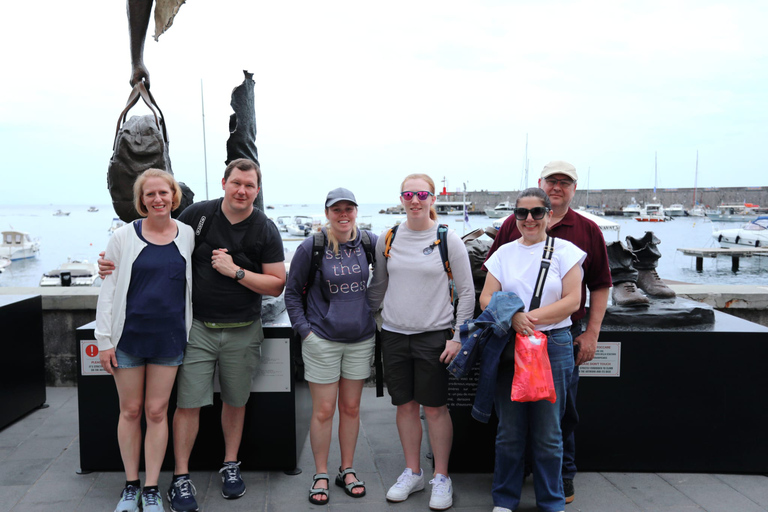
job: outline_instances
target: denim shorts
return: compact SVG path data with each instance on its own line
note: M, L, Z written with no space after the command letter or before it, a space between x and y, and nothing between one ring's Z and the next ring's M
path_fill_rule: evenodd
M142 367L150 364L162 366L180 366L183 360L184 354L182 353L175 357L163 358L157 357L145 358L132 355L116 348L115 353L118 365L121 369Z

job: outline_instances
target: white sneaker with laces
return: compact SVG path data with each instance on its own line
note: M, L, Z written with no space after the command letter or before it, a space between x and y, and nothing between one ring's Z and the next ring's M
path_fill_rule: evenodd
M428 483L432 484L432 492L429 504L430 509L435 510L446 510L452 506L452 482L450 478L440 474L436 474L434 478Z
M420 474L414 474L410 468L406 468L398 478L397 482L389 489L386 495L386 500L393 502L400 502L404 501L413 493L424 489L424 485L423 470L420 469Z
M511 509L503 507L495 506L494 507L492 512L513 512Z

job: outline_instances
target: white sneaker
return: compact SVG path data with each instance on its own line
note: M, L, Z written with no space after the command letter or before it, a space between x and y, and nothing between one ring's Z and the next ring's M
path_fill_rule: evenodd
M503 507L495 506L492 512L513 512L511 509Z
M423 469L419 474L414 474L410 468L406 468L398 478L397 482L389 489L386 495L386 500L393 502L400 502L404 501L413 493L424 489Z
M450 478L440 474L436 474L434 478L428 483L432 484L432 492L429 504L430 509L435 510L446 510L452 506L452 482Z

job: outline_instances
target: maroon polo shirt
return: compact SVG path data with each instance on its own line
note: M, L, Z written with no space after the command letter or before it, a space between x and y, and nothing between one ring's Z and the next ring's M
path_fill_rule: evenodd
M580 320L586 315L586 287L591 291L612 287L612 284L606 246L603 235L598 226L593 222L569 208L567 213L561 221L548 229L548 235L569 241L584 251L587 255L582 267L584 272L582 283L580 308L571 316L573 322ZM503 223L488 253L486 260L502 245L520 238L521 234L517 228L514 215L510 215ZM483 270L487 270L483 265Z

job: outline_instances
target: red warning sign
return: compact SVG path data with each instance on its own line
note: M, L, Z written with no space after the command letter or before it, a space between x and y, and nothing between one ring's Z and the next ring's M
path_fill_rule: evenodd
M85 354L90 357L96 357L98 354L98 349L96 345L92 344L89 344L85 349Z
M80 340L81 376L104 375L109 375L101 365L98 355L99 353L98 346L95 340Z

